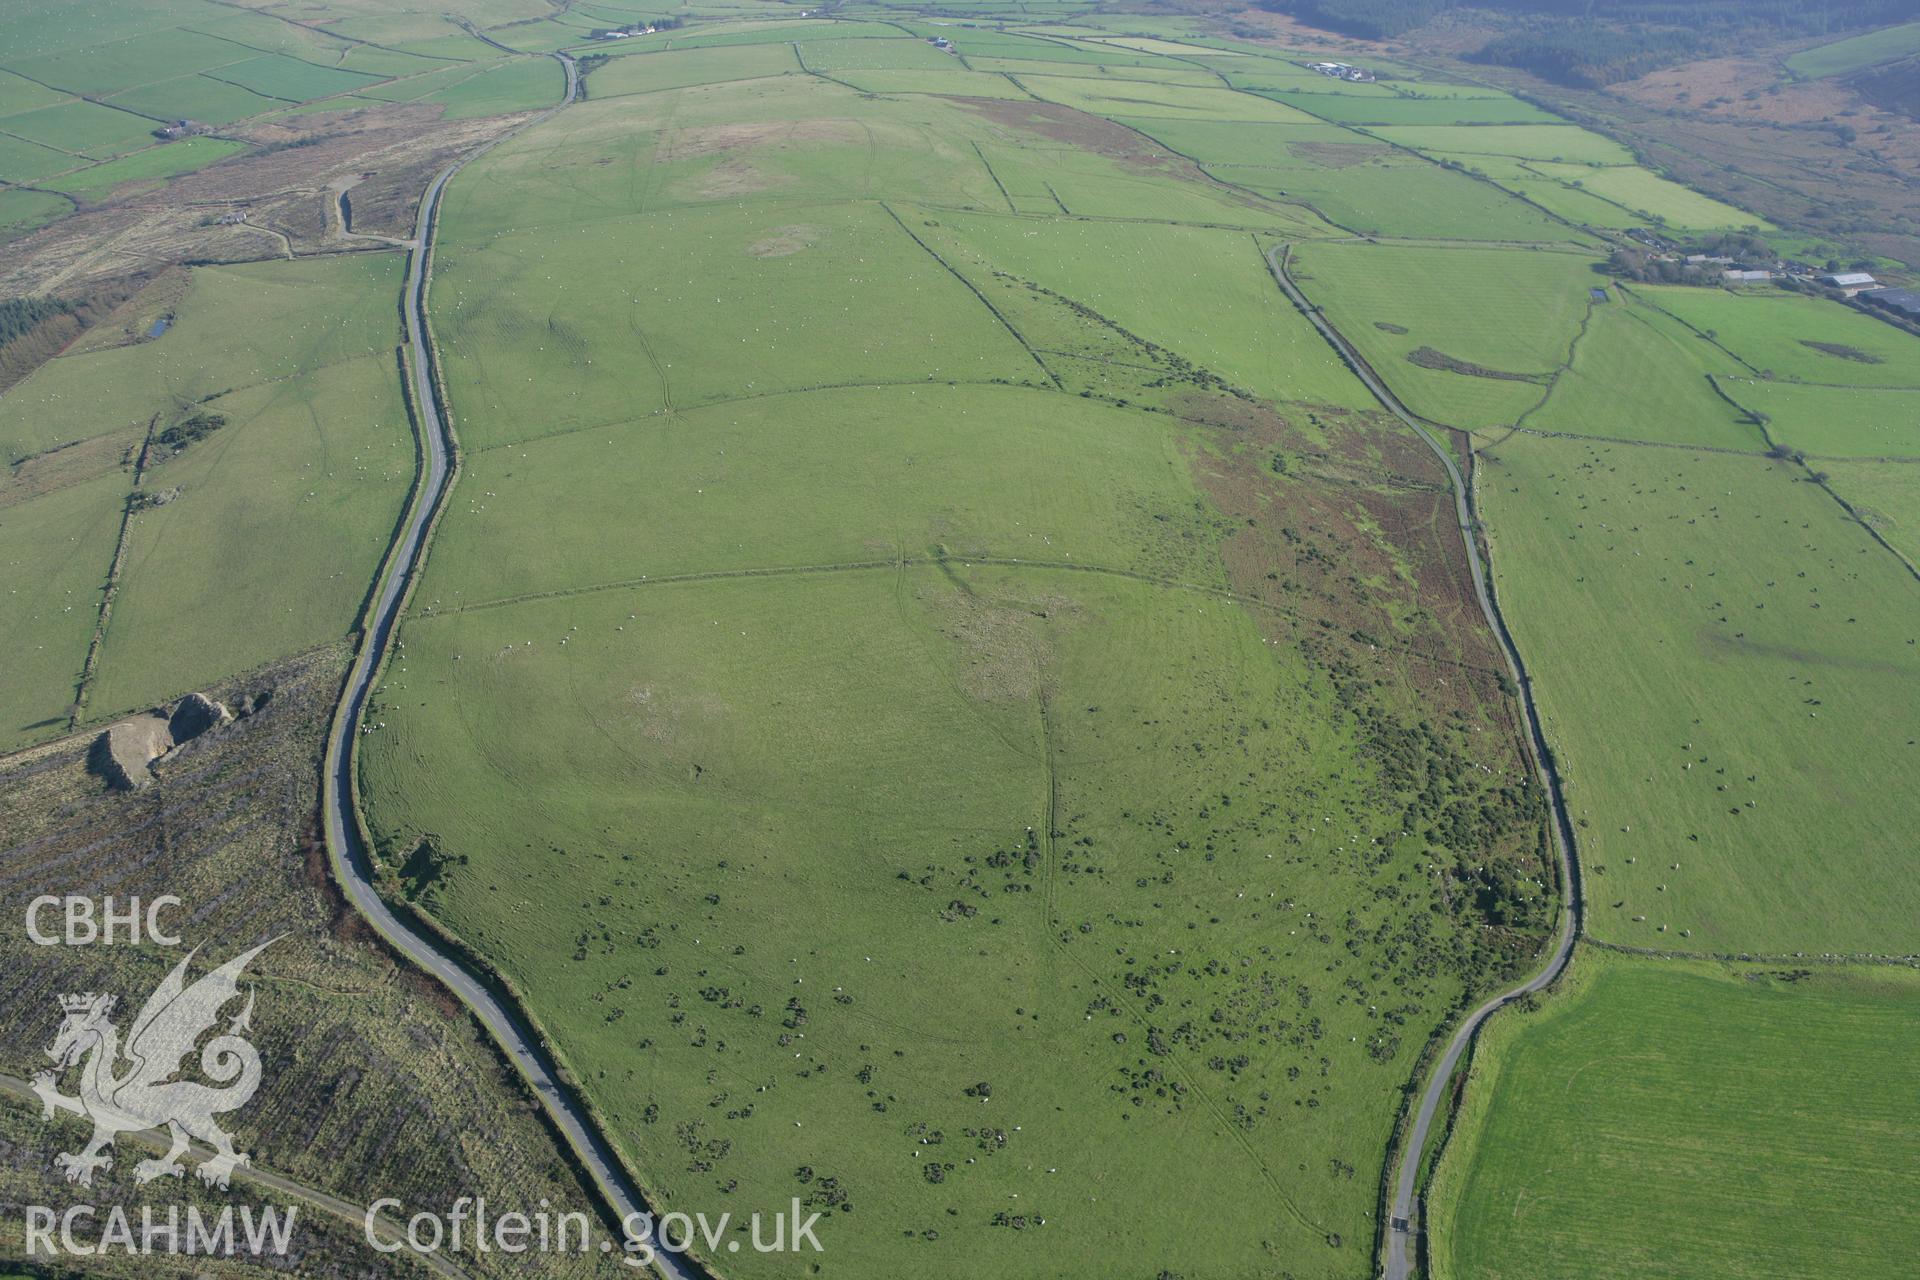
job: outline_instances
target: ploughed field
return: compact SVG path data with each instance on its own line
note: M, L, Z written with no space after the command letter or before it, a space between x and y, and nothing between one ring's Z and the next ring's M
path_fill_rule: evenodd
M938 92L862 93L860 78L920 67L932 45L839 22L663 51L651 36L588 73L588 99L484 156L450 187L441 218L431 306L463 462L362 745L362 794L393 885L513 983L641 1180L665 1207L746 1213L802 1201L829 1214L819 1233L836 1274L1046 1276L1067 1260L1128 1256L1150 1270L1367 1274L1384 1152L1419 1055L1469 994L1530 963L1555 915L1541 801L1494 643L1473 603L1445 474L1417 438L1382 413L1271 281L1265 253L1285 239L1342 234L1308 208L1218 180L1108 113L1263 127L1293 112L1137 48L981 32L981 58L1057 59L1053 74L985 74L944 55ZM781 1273L743 1243L727 1274Z

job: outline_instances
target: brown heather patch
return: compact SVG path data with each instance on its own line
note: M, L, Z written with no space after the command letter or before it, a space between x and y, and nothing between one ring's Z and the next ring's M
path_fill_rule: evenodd
M1063 105L1006 99L955 98L951 101L1005 127L1031 133L1068 146L1102 155L1137 171L1174 176L1208 185L1215 185L1196 165L1139 133L1102 118Z
M1505 704L1497 688L1498 653L1476 605L1444 470L1421 442L1392 418L1326 407L1253 405L1236 417L1223 434L1188 454L1197 483L1235 527L1221 546L1232 589L1261 605L1250 612L1269 639L1303 645L1321 661L1354 663L1372 678L1406 690L1430 714Z

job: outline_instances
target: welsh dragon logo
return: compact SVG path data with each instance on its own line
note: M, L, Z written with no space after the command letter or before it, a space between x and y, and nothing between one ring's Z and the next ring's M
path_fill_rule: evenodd
M272 943L273 939L230 960L188 986L184 978L194 952L183 958L152 993L129 1028L124 1045L111 1019L116 997L91 993L60 996L65 1019L47 1052L57 1070L39 1073L32 1082L48 1120L59 1109L90 1119L95 1129L83 1151L55 1156L68 1181L90 1187L95 1172L112 1168L110 1149L118 1134L168 1127L172 1145L162 1158L138 1161L134 1180L142 1185L162 1176L181 1177L191 1137L216 1150L197 1165L197 1177L209 1186L228 1187L232 1170L250 1159L214 1121L215 1114L237 1110L253 1098L263 1077L259 1054L241 1033L248 1030L254 994L221 1034L207 1042L199 1057L201 1072L224 1088L173 1079L201 1036L215 1025L222 1007L238 996L238 978L249 961ZM84 1059L77 1098L59 1093L58 1078Z

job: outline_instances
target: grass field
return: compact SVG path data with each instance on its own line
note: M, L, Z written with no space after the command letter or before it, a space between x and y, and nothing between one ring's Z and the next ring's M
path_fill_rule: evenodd
M1640 289L1641 295L1723 346L1760 377L1836 385L1920 387L1920 339L1834 302L1778 291L1738 293L1724 290L1651 287Z
M1218 176L1282 198L1305 201L1334 222L1366 234L1414 238L1478 238L1526 242L1547 242L1575 239L1578 233L1485 183L1400 152L1389 151L1356 163L1271 170L1221 166L1212 170Z
M389 101L420 101L445 105L444 118L455 119L538 109L556 104L564 91L564 73L556 61L546 58L498 60L473 66L457 66L367 89L360 96Z
M245 388L205 402L205 410L225 416L226 427L146 472L146 490L179 490L175 500L132 516L119 590L88 706L94 716L164 698L344 634L351 628L410 488L415 454L392 356L382 353L324 366L282 381Z
M83 353L51 361L0 399L0 451L10 463L62 444L146 424L152 414L184 412L205 399L259 383L277 381L344 360L391 350L399 340L394 301L399 285L399 263L396 257L367 255L288 263L268 262L198 271L188 294L175 310L173 325L160 340Z
M1889 466L1882 463L1845 460L1823 461L1819 464L1829 475L1828 483L1870 527L1910 561L1920 565L1920 472L1909 466Z
M866 98L814 76L683 81L675 59L749 78L774 44L620 56L590 74L595 97L488 154L456 180L442 215L432 308L465 460L361 757L370 822L408 894L514 979L646 1184L685 1206L854 1201L822 1227L839 1272L1034 1278L1119 1247L1150 1269L1346 1275L1364 1270L1381 1152L1415 1053L1466 989L1532 954L1547 923L1538 816L1432 456L1368 413L1362 390L1272 283L1262 247L1312 217L1223 187L1132 131L1059 105ZM1053 78L1218 112L1226 90ZM1208 1205L1220 1228L1192 1244L1168 1208ZM741 1275L780 1274L778 1262L739 1255Z
M0 14L0 183L35 183L97 203L128 194L120 184L169 179L254 148L228 137L196 136L156 146L152 129L183 118L217 130L266 114L330 103L343 110L363 107L362 92L384 101L426 101L443 105L450 120L513 112L554 104L560 95L561 70L551 58L517 58L464 32L449 15L371 15L359 0L334 0L306 7L298 16L205 0L88 0L84 3L15 5ZM529 15L524 5L498 6L475 1L461 5L466 21L510 24Z
M0 240L9 239L32 230L53 220L71 209L73 203L56 193L8 188L0 191Z
M1920 893L1901 873L1906 824L1920 818L1913 790L1901 781L1912 765L1920 599L1913 577L1796 467L1760 458L1517 436L1482 452L1479 486L1499 592L1531 671L1582 845L1591 934L1606 941L1704 951L1912 952Z
M1747 378L1722 378L1719 385L1727 396L1748 410L1765 416L1769 434L1776 442L1821 457L1920 457L1920 391L1861 387L1835 387L1764 381Z
M1614 290L1614 301L1596 307L1577 345L1572 363L1555 381L1551 394L1523 422L1529 429L1668 443L1705 445L1758 452L1766 446L1762 435L1743 413L1715 391L1711 375L1723 375L1739 367L1726 354L1626 292Z
M1048 560L1086 558L1100 548L1123 548L1120 567L1213 588L1226 585L1189 510L1195 497L1179 480L1187 464L1161 425L1148 416L1036 389L935 384L775 395L685 411L609 439L582 431L471 454L472 494L435 546L434 609L451 609L550 590L691 574L740 572L761 567L848 564L941 554ZM822 504L809 499L856 473L868 479L855 501ZM1058 492L1051 478L1077 470L1091 477L1085 489ZM542 527L537 514L563 503L578 518ZM1156 539L1155 524L1170 520L1187 533L1183 539ZM688 504L724 511L724 519L689 519ZM610 544L598 531L617 525L630 535ZM1171 475L1177 483L1165 497L1152 491Z
M64 730L98 614L101 592L114 552L130 477L114 470L35 495L14 481L0 509L0 575L9 604L0 631L11 659L0 706L0 749L8 750Z
M1323 307L1351 342L1414 411L1449 425L1469 428L1513 422L1542 400L1552 377L1565 362L1588 309L1590 287L1601 282L1584 255L1542 251L1342 244L1306 244L1295 247L1293 275L1309 298ZM1424 350L1454 361L1453 367L1426 367L1411 358Z
M284 102L258 94L237 85L196 74L173 78L130 89L112 96L106 101L126 109L164 118L188 118L214 125L221 125L265 112L284 108Z
M1815 78L1843 74L1920 52L1920 21L1890 27L1808 49L1794 55L1787 60L1787 68L1797 76Z
M339 637L352 625L412 481L414 453L394 356L400 259L390 254L198 269L165 334L155 340L77 350L44 366L0 400L0 441L15 464L0 505L0 548L13 592L40 603L9 618L12 646L33 658L10 685L3 740L9 748L65 727L131 493L146 495L128 521L126 550L87 708L95 716L133 708ZM216 419L214 428L171 448L165 432ZM151 433L146 469L137 486L134 467Z
M1283 102L1316 116L1339 123L1387 126L1562 124L1559 118L1518 99L1507 97L1426 99L1394 98L1308 91L1275 95ZM1326 77L1315 75L1315 79L1324 82Z
M798 216L749 205L705 211L695 220L666 214L594 223L563 240L568 259L555 260L553 236L542 231L497 236L469 256L452 234L440 260L451 282L439 294L440 333L448 375L468 388L457 425L471 447L641 419L653 413L748 394L762 395L817 386L939 381L1040 380L1044 375L1016 338L883 209L868 205L813 208ZM608 260L623 267L622 287L614 291L574 291L559 299L534 283ZM791 299L791 305L748 324L756 301L772 292ZM565 369L566 393L557 397L547 375Z
M1138 224L1063 222L1036 225L1025 219L948 215L934 228L922 228L930 241L984 291L994 286L988 276L996 270L1035 284L1071 299L1138 337L1179 352L1212 373L1267 400L1367 407L1364 393L1335 354L1283 297L1267 273L1260 243L1251 233ZM1010 302L1002 308L1046 358L1066 345L1045 320L1015 313Z
M246 150L245 145L236 141L216 138L190 137L163 145L159 145L48 180L44 184L51 189L91 199L101 198L120 184L156 180L196 171Z
M18 184L34 183L49 176L74 167L83 162L70 154L23 139L0 134L0 181Z
M1910 969L1720 965L1646 959L1587 949L1577 955L1570 979L1535 1011L1501 1013L1480 1039L1457 1127L1430 1199L1435 1276L1540 1280L1601 1274L1684 1280L1744 1280L1778 1276L1873 1278L1903 1276L1920 1241L1920 1147L1906 1117L1914 1090L1920 987Z
M360 778L385 886L446 926L510 980L647 1190L688 1211L818 1207L835 1276L1043 1280L1102 1261L1149 1276L1371 1275L1383 1156L1421 1052L1471 998L1533 966L1555 913L1541 798L1502 659L1474 601L1446 474L1275 287L1264 253L1287 243L1300 286L1418 414L1472 431L1480 530L1568 792L1594 938L1674 951L1913 952L1920 896L1911 879L1920 483L1905 475L1920 343L1811 297L1615 285L1589 226L1710 231L1765 223L1638 166L1626 148L1495 89L1376 59L1379 83L1339 84L1297 65L1328 52L1223 40L1189 15L1094 14L1049 1L958 0L935 16L878 4L825 19L756 0L673 9L674 29L602 44L592 28L670 15L664 6L465 0L452 15L355 0L253 11L207 0L79 0L0 14L0 178L73 193L0 190L0 237L242 152L223 135L156 145L152 124L187 115L237 137L276 137L264 113L373 108L359 120L531 112L559 100L558 48L583 56L587 98L479 156L446 191L430 305L462 466L370 715ZM83 724L307 653L319 710L416 466L396 365L397 253L192 268L188 289L122 313L0 397L0 584L10 594L0 750L63 732L118 558ZM1909 1142L1895 1130L1915 991L1907 973L1733 971L1582 950L1570 990L1489 1029L1430 1212L1443 1276L1893 1274L1914 1243ZM544 1187L486 1141L463 1153L497 1183ZM739 1280L791 1275L792 1259L722 1257Z
M1325 124L1266 124L1121 117L1120 122L1197 161L1215 178L1282 199L1304 202L1334 222L1367 233L1401 236L1541 242L1574 239L1580 234L1487 184L1344 128Z
M1087 78L1060 76L1019 76L1021 85L1040 98L1097 115L1155 117L1196 120L1261 121L1284 123L1308 123L1313 118L1286 105L1259 96L1222 89L1132 81L1107 85Z
M1636 212L1587 190L1541 174L1531 165L1518 161L1503 161L1488 157L1474 157L1469 167L1474 173L1491 179L1504 189L1522 197L1559 217L1581 226L1617 230L1644 225L1648 220Z
M618 56L591 70L587 80L589 97L596 99L651 92L700 84L720 83L757 77L802 74L804 70L792 47L784 42L666 52L646 52Z
M1632 164L1633 156L1618 144L1606 138L1571 125L1424 126L1394 126L1368 130L1398 145L1455 158L1484 155L1601 165Z
M84 101L72 101L0 118L0 132L80 155L109 155L151 143L150 133L155 123L146 117Z
M1684 230L1754 227L1769 230L1772 225L1757 216L1710 198L1638 166L1628 165L1597 166L1556 164L1543 162L1531 166L1541 173L1576 186L1642 216L1642 221Z

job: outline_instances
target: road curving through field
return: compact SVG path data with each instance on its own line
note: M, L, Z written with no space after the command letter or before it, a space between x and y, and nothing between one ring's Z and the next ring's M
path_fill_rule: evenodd
M1402 1143L1398 1167L1388 1169L1389 1220L1385 1227L1385 1280L1408 1280L1413 1271L1411 1244L1415 1194L1423 1156L1450 1079L1478 1030L1490 1015L1508 1003L1548 987L1565 969L1580 929L1582 902L1572 830L1523 663L1495 604L1475 533L1476 524L1470 492L1450 450L1417 415L1410 412L1290 277L1287 266L1291 245L1280 245L1266 255L1275 280L1287 297L1311 322L1377 400L1421 438L1444 465L1454 493L1457 519L1480 609L1499 642L1508 673L1515 682L1533 748L1539 780L1546 789L1552 815L1551 829L1564 901L1552 951L1542 968L1526 982L1489 998L1465 1017L1436 1064Z
M583 1103L560 1083L559 1071L538 1034L512 1000L447 947L396 914L378 894L358 812L354 746L373 681L380 668L436 518L450 489L449 440L436 387L436 367L424 316L439 203L448 183L465 165L519 131L549 118L578 99L579 79L574 59L555 53L566 71L566 91L562 102L454 162L436 176L421 199L403 292L402 308L413 378L412 399L418 422L421 463L415 504L391 550L331 728L323 768L323 818L332 869L345 897L388 943L444 984L475 1014L528 1084L617 1223L625 1224L648 1212L645 1201ZM660 1251L654 1265L669 1280L698 1280L704 1273L688 1258Z

